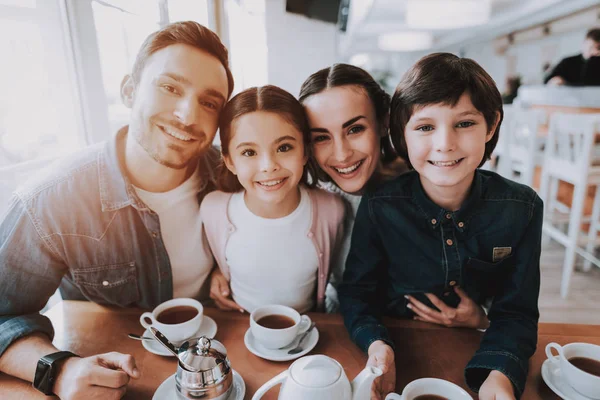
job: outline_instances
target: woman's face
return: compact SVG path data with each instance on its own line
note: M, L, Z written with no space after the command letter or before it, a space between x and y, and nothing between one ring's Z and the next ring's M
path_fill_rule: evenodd
M308 118L312 137L312 145L313 155L322 170L329 175L336 184L344 191L348 193L360 193L375 171L379 163L380 155L380 128L376 118L374 107L367 93L361 87L348 85L329 89L308 97L303 102Z

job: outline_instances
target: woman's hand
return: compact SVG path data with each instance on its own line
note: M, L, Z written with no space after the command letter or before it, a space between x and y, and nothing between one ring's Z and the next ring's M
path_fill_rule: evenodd
M239 311L243 313L244 309L231 299L230 289L228 280L224 276L219 268L215 268L210 277L211 280L210 285L210 298L214 300L217 307L221 309L230 311L232 310Z
M381 340L377 340L370 345L368 351L368 357L367 366L373 366L382 370L384 374L374 380L371 391L371 400L383 400L387 394L395 390L396 373L395 369L394 352L390 346Z
M514 400L516 399L511 381L505 375L498 371L492 370L481 387L479 393L479 400Z
M410 295L405 296L409 301L408 307L417 315L415 319L421 321L442 325L449 327L466 327L482 329L487 329L489 326L489 321L482 307L476 303L459 287L455 287L454 290L460 298L460 302L456 308L448 306L435 295L428 293L426 295L429 299L440 311L435 310L422 303Z

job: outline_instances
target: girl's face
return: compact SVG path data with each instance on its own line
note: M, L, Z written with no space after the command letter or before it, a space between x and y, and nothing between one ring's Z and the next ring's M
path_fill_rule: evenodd
M259 111L246 114L233 121L231 132L232 136L228 149L228 155L223 158L229 170L235 174L246 191L246 204L256 214L267 217L277 217L286 215L295 209L299 200L298 185L302 177L307 158L304 149L302 133L284 118L276 113Z
M475 172L483 158L486 144L493 136L496 126L488 127L482 113L475 108L471 101L469 93L464 93L454 107L442 104L433 104L416 109L406 125L405 138L410 163L419 174L423 187L432 200L436 203L436 194L445 193L460 196L466 196L472 182Z
M303 103L307 114L312 136L312 148L315 159L323 171L328 174L341 189L348 193L360 193L375 171L379 163L380 155L380 128L377 122L374 107L366 92L361 87L348 85L329 89L309 97Z

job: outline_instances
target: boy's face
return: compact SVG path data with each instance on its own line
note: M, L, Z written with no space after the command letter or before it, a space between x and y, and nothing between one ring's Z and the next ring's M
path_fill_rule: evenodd
M416 109L406 125L405 134L405 139L410 162L419 175L424 188L429 195L442 192L451 195L463 196L469 189L476 169L482 161L485 150L485 145L493 136L497 124L488 128L483 114L476 109L472 103L469 94L465 92L454 107L442 104L434 104Z

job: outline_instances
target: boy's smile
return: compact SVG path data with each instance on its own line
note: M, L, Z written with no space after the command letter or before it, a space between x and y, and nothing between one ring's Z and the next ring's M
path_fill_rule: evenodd
M406 126L405 135L406 144L410 161L415 170L419 173L421 182L426 193L435 203L445 208L454 210L458 209L465 198L471 185L475 171L483 159L486 143L492 138L495 127L488 127L483 114L474 107L468 93L464 93L454 106L440 103L416 107L414 112Z

